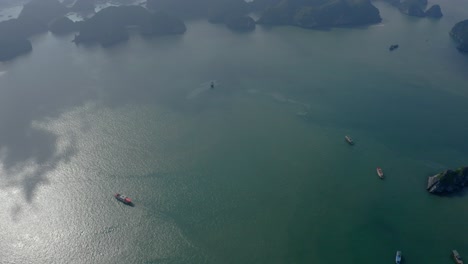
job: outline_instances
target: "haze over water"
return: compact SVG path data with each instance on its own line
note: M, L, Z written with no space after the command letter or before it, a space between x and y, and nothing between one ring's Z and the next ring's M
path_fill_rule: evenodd
M455 22L468 18L468 2L459 0L441 4L445 16L440 21L407 17L388 5L377 2L384 23L368 27L319 31L288 27L269 28L259 27L252 33L240 34L203 21L188 22L185 35L146 39L134 36L129 42L110 48L76 46L70 41L74 36L56 37L48 33L33 38L34 51L11 62L0 64L0 198L3 203L0 212L0 263L349 263L394 263L395 250L402 250L406 263L451 263L450 250L455 249L468 258L468 196L439 197L428 194L425 189L427 177L444 170L468 165L468 104L468 57L457 52L447 33ZM129 207L117 202L112 196L116 191L130 196L137 206ZM350 134L357 143L352 148L344 142L344 135ZM386 178L379 181L375 171L377 165L383 168ZM399 50L388 52L388 46L399 43ZM216 82L215 90L208 87L211 80Z

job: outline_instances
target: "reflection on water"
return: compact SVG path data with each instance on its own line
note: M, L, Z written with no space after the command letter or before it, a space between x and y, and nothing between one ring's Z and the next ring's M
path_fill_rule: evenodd
M444 21L412 20L383 5L387 26L362 29L338 29L325 32L282 27L241 36L205 22L194 21L183 36L148 39L133 38L126 43L110 49L80 47L70 42L71 35L59 38L46 33L33 40L34 50L30 55L3 66L0 81L0 199L6 209L0 211L0 260L10 263L216 263L342 263L344 259L359 263L369 263L377 258L392 261L394 248L401 248L409 258L428 263L445 261L450 247L467 248L467 240L458 233L467 233L466 201L460 198L442 200L428 195L424 187L427 174L436 173L444 167L453 167L466 162L466 126L461 120L467 115L465 82L466 64L448 41ZM440 40L425 52L411 48L410 42L424 41L421 28ZM405 33L406 48L390 56L386 49L388 43ZM117 192L125 193L134 199L136 208L121 206L112 195ZM376 180L375 164L383 166L390 177L384 182ZM347 132L359 139L359 145L351 149L342 139ZM210 80L215 77L220 81L210 93ZM343 258L329 258L338 249ZM298 120L296 113L308 122Z

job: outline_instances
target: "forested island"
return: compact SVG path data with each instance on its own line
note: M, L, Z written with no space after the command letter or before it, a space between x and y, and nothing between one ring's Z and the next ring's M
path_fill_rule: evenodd
M60 15L64 15L67 11L66 7L56 0L32 0L25 5L17 19L11 19L0 23L0 61L8 60L32 50L32 46L28 38L33 35L47 31L49 22Z
M255 0L249 3L242 0L147 0L146 5L126 5L106 7L95 14L95 5L107 0L66 0L61 2L57 0L32 0L25 5L17 19L0 22L0 61L7 60L32 50L32 46L28 38L35 34L50 31L54 34L68 34L72 32L78 32L74 39L74 43L98 43L105 47L129 39L128 31L130 27L141 35L150 36L173 34L182 34L187 30L183 20L192 18L205 19L212 23L218 23L225 24L230 30L247 31L254 30L257 24L270 25L289 25L307 28L325 28L347 26L358 26L379 23L381 19L379 11L369 0ZM385 0L398 8L402 12L411 16L438 18L442 16L440 6L436 5L427 8L428 0ZM459 43L458 49L464 52L468 51L467 21L463 21L454 26L450 34ZM81 22L74 22L65 16L70 12L82 12L94 14L91 18ZM248 15L253 12L257 13L260 18L256 21ZM132 1L120 1L125 4Z
M427 8L428 4L428 0L385 0L399 9L403 13L410 16L418 17L422 17L439 18L443 16L440 6L436 4L431 6L432 7Z
M332 27L341 26L364 25L378 23L382 21L378 9L367 0L346 0L324 1L283 0L272 7L266 9L258 21L259 24L282 25L293 25L308 28Z
M459 22L451 29L450 34L452 37L454 39L459 43L457 47L458 50L462 52L468 52L468 19L463 21Z
M257 0L247 3L243 0L195 0L191 1L183 0L147 0L147 7L156 10L163 10L184 18L203 17L208 18L210 22L217 23L224 23L229 27L235 29L251 29L254 27L253 20L247 17L248 12L262 12L257 24L280 25L290 25L311 28L344 26L363 25L377 23L381 21L378 9L368 0Z
M75 36L74 43L99 43L104 46L109 46L126 40L129 38L127 30L128 27L134 27L143 35L156 35L181 34L186 31L186 27L183 21L179 19L162 12L151 13L147 9L140 6L111 6L100 11L91 18L83 22L79 26L79 33Z
M83 10L94 10L94 0L78 0L69 8L57 0L33 0L25 4L18 18L0 22L0 61L10 60L22 54L29 53L32 49L32 45L28 38L33 35L50 31L55 34L66 34L77 31L79 32L74 39L76 43L88 43L95 42L107 46L117 43L124 40L128 39L127 27L133 26L137 27L140 33L147 36L171 34L180 34L185 32L186 28L182 20L166 14L162 12L151 12L145 8L140 6L130 6L109 7L102 10L95 14L91 19L81 22L75 22L64 16L69 12L76 9Z

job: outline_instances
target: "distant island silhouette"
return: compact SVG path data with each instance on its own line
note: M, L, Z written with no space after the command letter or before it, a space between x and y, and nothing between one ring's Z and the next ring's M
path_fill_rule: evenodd
M67 8L56 0L33 0L25 4L18 18L0 22L0 61L12 59L17 56L32 51L32 46L28 38L32 35L48 31L48 25L51 21L59 16L66 14Z
M439 18L443 16L440 6L436 4L431 6L426 10L428 4L428 0L384 0L387 2L398 8L401 12L407 15L417 17L422 17Z
M249 3L242 0L147 0L145 7L141 5L132 5L110 6L95 13L96 0L59 1L55 0L30 0L23 8L18 18L0 22L0 61L10 60L17 56L31 51L33 47L28 39L33 35L49 31L58 35L76 32L74 43L97 43L105 47L119 43L129 38L128 31L130 27L136 29L139 34L146 36L155 36L173 34L182 34L187 30L183 20L196 18L206 19L212 23L225 24L228 29L239 31L253 31L257 24L274 26L279 25L287 25L313 29L348 26L358 26L378 23L382 20L378 9L368 0L255 0ZM440 6L434 5L427 9L427 0L384 0L397 7L402 12L410 16L440 18L442 14ZM450 34L459 43L458 50L466 52L468 48L466 21L463 21L454 26ZM65 16L71 11L95 14L85 21L75 22ZM253 12L258 13L260 18L256 21L248 15Z
M451 28L450 34L452 37L454 39L459 43L457 47L458 50L462 52L468 52L468 19L463 21L456 23L452 29Z
M109 46L127 40L129 37L126 28L132 26L138 29L140 34L148 36L174 34L181 34L186 31L186 27L183 21L179 19L162 12L151 13L147 9L140 6L112 6L101 10L91 18L79 24L79 32L74 39L74 43L99 43L103 46Z

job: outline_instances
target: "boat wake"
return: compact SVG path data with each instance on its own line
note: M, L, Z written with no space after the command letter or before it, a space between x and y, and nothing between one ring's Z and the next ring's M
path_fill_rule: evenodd
M219 83L215 80L211 80L200 84L199 87L198 87L187 94L186 98L189 99L194 99L200 95L204 93L213 89L214 88L219 87ZM213 84L213 88L212 86Z

